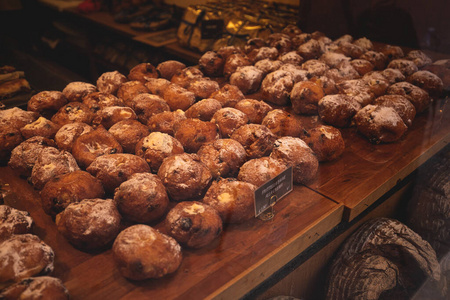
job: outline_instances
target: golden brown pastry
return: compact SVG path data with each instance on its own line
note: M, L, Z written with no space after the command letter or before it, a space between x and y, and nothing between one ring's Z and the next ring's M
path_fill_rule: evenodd
M262 81L260 89L262 93L263 100L270 102L277 105L287 105L290 100L290 93L294 85L294 78L290 72L281 70L278 70L268 74Z
M25 278L29 277L50 274L54 268L54 253L51 247L42 241L37 235L27 234L12 235L11 237L0 244L0 264L3 268L0 268L0 283L9 284L20 281Z
M174 111L167 111L156 114L152 116L148 119L147 124L151 132L159 132L166 133L173 136L175 132L176 128L178 128L180 122L186 119L185 112L179 109Z
M381 96L385 94L386 90L390 84L386 76L385 76L379 71L374 71L367 73L363 76L361 80L366 84L375 97L377 97Z
M306 114L308 115L317 114L318 101L324 97L324 92L321 86L311 81L300 81L294 85L290 94L290 98L292 106L293 111L298 114Z
M230 137L234 130L248 123L248 118L246 114L234 108L229 107L225 107L218 110L213 116L211 120L212 123L216 124L219 130L220 137L226 138Z
M69 102L69 103L60 108L57 113L52 116L51 121L60 126L70 123L77 122L82 122L87 124L91 124L93 119L95 115L88 106L80 102Z
M310 59L312 60L305 61L301 66L303 70L307 71L307 76L311 78L311 77L320 76L324 75L326 71L330 69L330 67L324 62L317 59Z
M259 69L254 66L244 66L238 68L235 72L231 74L229 80L230 84L237 86L241 90L243 94L248 94L255 93L259 88L264 77L264 73Z
M290 51L280 55L281 56L277 59L279 60L285 64L301 65L304 61L303 57L302 57L295 51Z
M350 62L346 61L342 61L336 68L332 68L326 71L324 75L332 79L337 83L346 80L356 79L360 77L359 73L354 69Z
M184 63L174 60L169 60L162 62L157 65L156 69L158 72L160 77L162 78L170 81L173 75L178 71L186 68L186 66Z
M113 135L107 131L104 127L100 126L98 128L92 131L79 136L75 141L72 147L72 153L81 168L87 168L92 162L96 158L105 154L122 153L123 149L119 142L115 139Z
M388 59L387 58L383 53L374 51L373 50L369 50L363 54L358 58L363 59L365 59L372 63L374 67L374 70L382 70L386 67Z
M69 102L82 102L82 99L87 95L93 92L97 92L97 87L94 85L86 82L76 81L75 82L71 82L66 85L62 91L62 93Z
M303 32L303 33L298 34L291 38L292 43L294 48L298 48L301 45L312 39L312 35L311 33L307 33Z
M74 123L69 123L62 126L56 133L54 139L58 148L58 149L67 151L72 152L72 148L75 140L81 135L90 132L95 129L89 125L85 123L79 122L72 122Z
M129 105L135 112L137 117L141 123L146 124L149 118L156 114L167 111L170 111L170 108L168 104L162 97L155 95L147 93L143 93L136 96L131 100L129 101Z
M198 119L188 118L180 122L175 132L174 136L183 146L185 151L189 153L196 153L203 144L220 138L219 129L215 123L202 121Z
M284 167L293 166L293 181L296 183L306 184L314 180L317 176L319 162L313 151L302 139L295 137L282 137L275 141L273 150L270 156L270 158L276 161L281 162L286 166ZM270 168L270 165L264 165L265 168ZM279 173L285 169L278 170ZM272 177L277 176L275 173Z
M198 79L205 77L203 73L198 67L190 66L183 69L177 71L172 77L170 81L173 83L178 85L184 88L188 88L191 82Z
M411 102L405 97L400 95L383 95L374 100L374 105L386 106L394 108L399 115L402 119L406 126L410 127L412 124L416 114L415 108Z
M239 142L243 146L246 151L248 158L251 159L269 155L273 147L273 143L276 139L276 137L269 128L264 125L256 124L246 124L235 130L230 137L231 138Z
M357 45L362 48L366 51L374 50L373 49L374 47L372 42L368 39L366 37L362 37L362 38L357 39L353 41L353 44Z
M216 50L216 52L222 56L225 61L230 55L238 53L244 53L244 50L237 46L232 45L230 46L223 46Z
M125 106L125 103L120 99L112 94L100 92L94 92L89 94L84 97L82 103L86 105L90 108L92 112L96 113L101 109L106 107L117 106Z
M262 71L264 76L265 76L270 73L279 69L283 64L284 63L279 60L264 59L255 63L254 66Z
M39 155L40 151L46 147L54 147L56 146L54 141L40 136L36 136L28 139L22 142L11 151L11 155L7 165L17 172L20 176L27 177L31 176L31 172L34 165Z
M305 130L300 137L312 150L317 158L319 162L330 161L334 160L341 156L345 148L345 143L342 137L340 130L332 126L324 125L320 125L310 129Z
M4 289L0 293L0 298L5 300L28 299L42 299L65 300L69 300L70 298L69 292L60 279L55 277L49 276L41 276L37 277L32 277L26 278L16 283L11 285Z
M247 56L250 61L253 65L260 60L265 59L269 59L274 60L278 57L279 53L277 49L274 47L264 46L262 47L253 49L251 52L248 52Z
M205 99L211 97L209 96L220 89L219 85L220 84L215 81L208 78L200 78L202 79L197 79L192 81L187 90L193 93L194 93L195 96L197 100Z
M150 167L144 159L136 155L125 153L117 153L113 154L108 154L97 157L86 169L86 170L102 182L104 188L106 193L113 194L115 189L123 182L127 180L135 173L150 172Z
M124 220L139 223L150 223L159 220L166 213L169 203L169 198L165 188L160 179L157 175L149 173L135 173L127 180L120 184L120 186L115 190L114 199L117 203L117 207Z
M112 199L105 199L97 198L91 199L87 198L77 202L71 203L61 212L56 216L55 221L57 229L73 246L84 251L100 249L104 249L112 243L120 231L120 225L121 217L115 203Z
M149 127L143 124L136 120L127 119L118 122L111 126L108 130L112 135L120 144L124 152L133 154L135 153L136 145L139 141L150 133Z
M370 142L375 143L385 143L394 142L400 139L406 131L407 127L394 108L376 105L368 105L358 111L354 118L355 123L359 132L369 139Z
M28 211L19 210L7 205L0 205L0 242L5 240L15 234L22 234L31 233L32 229L34 225L34 221L30 215Z
M330 95L339 93L338 92L338 88L337 90L336 82L332 79L328 77L324 76L316 76L318 77L313 77L309 80L313 82L314 82L320 86L321 86L323 90L325 95Z
M164 159L158 171L158 175L163 183L171 199L178 202L188 200L197 200L203 197L211 182L212 178L211 172L206 165L202 163L196 154L183 153L170 156Z
M65 96L59 91L43 91L36 94L31 97L27 104L27 110L36 112L40 113L43 117L50 118L54 114L63 106L67 104L67 100Z
M259 158L251 159L246 162L242 165L238 174L237 179L241 181L250 183L257 187L261 186L269 180L275 177L287 168L286 164L281 160L276 159L269 156L265 156Z
M49 139L53 139L57 131L59 130L60 126L45 118L41 116L35 121L24 126L24 127L20 128L20 131L25 140L35 136L41 136Z
M24 141L24 140L19 130L7 123L0 123L0 164L5 165L9 160L11 155L11 151L17 146Z
M303 126L300 120L293 115L281 109L274 109L267 113L263 120L261 124L265 126L271 130L273 134L279 137L284 136L299 136L303 129Z
M346 127L350 126L353 117L361 108L361 103L359 102L349 95L343 94L337 94L333 95L326 95L319 101L318 106L318 113L321 120L330 125L338 127Z
M373 64L369 61L365 59L354 59L350 61L350 63L355 70L362 76L369 72L374 70L374 68Z
M185 201L179 203L173 208L168 213L165 220L165 226L167 233L180 243L183 246L196 249L204 247L209 244L221 234L222 230L222 219L216 210L210 206L204 203L196 201Z
M291 24L289 24L280 31L285 34L286 34L292 38L292 37L302 33L302 31L297 25Z
M85 199L103 198L106 195L101 181L85 171L81 170L76 171L56 176L49 181L40 192L43 210L49 215L53 217L64 210L69 204L79 202Z
M200 159L210 170L214 178L221 177L235 177L238 173L239 169L246 160L247 156L245 149L240 143L233 139L219 139L205 144L198 150L197 154Z
M353 59L358 59L366 50L358 45L351 42L343 42L342 44L341 42L336 51L336 52L344 54L344 55Z
M320 44L317 40L313 39L311 39L300 45L297 49L297 51L305 60L316 59L320 57L322 53L322 50Z
M203 203L207 204L216 210L224 223L242 223L251 219L255 216L254 202L256 186L250 183L237 180L233 178L221 178L216 181L214 181L203 199Z
M142 280L152 278L159 278L176 271L180 265L182 260L182 254L180 245L171 237L161 233L157 230L147 225L139 224L131 226L124 230L119 234L114 242L112 250L114 260L120 273L125 277L132 280Z
M254 37L256 38L251 38L247 40L245 45L244 48L244 52L246 53L250 53L252 50L266 46L267 46L267 42L264 38L258 37ZM240 52L242 52L241 50Z
M244 94L242 93L238 87L227 83L218 90L220 91L215 92L209 96L212 98L218 100L222 105L222 107L233 107L237 104L236 103L245 98Z
M28 124L33 122L39 118L39 113L30 111L26 111L18 107L13 107L5 110L0 110L0 124L6 124L11 127L17 130Z
M136 144L135 150L135 154L145 159L145 161L149 164L150 168L153 173L157 173L161 164L165 158L173 155L178 154L184 153L184 149L182 144L178 140L171 136L165 133L159 132L153 132L148 135L144 137Z
M116 95L120 85L128 80L126 76L117 71L109 71L111 72L106 72L101 74L97 80L96 84L99 92L113 94L111 95Z
M418 67L417 66L413 61L402 58L400 59L395 59L389 62L389 63L386 68L391 68L400 70L406 77L418 71Z
M196 102L196 96L193 92L189 91L181 86L177 84L170 84L164 91L163 96L164 100L169 106L170 110L174 111L178 109L185 111L192 105Z
M46 147L41 150L34 165L32 169L31 178L31 182L36 190L40 190L44 187L46 183L56 176L76 171L80 169L75 159L71 153L63 150L61 151L53 147Z
M149 91L152 94L157 95L161 97L163 97L163 96L165 89L172 83L168 80L163 78L150 78L145 84L145 86Z
M252 65L252 64L248 57L243 53L236 53L236 54L229 55L225 61L223 68L223 77L228 78L240 67L248 66Z
M211 98L206 98L195 103L185 111L185 116L188 118L195 118L199 119L203 121L210 121L213 116L215 112L222 108L222 104L218 100Z
M382 53L387 57L388 61L391 61L395 59L399 59L404 57L405 56L403 51L401 47L392 45L385 45L381 48L380 52Z
M381 71L380 70L380 74L385 77L385 78L389 83L390 84L395 84L393 83L404 81L406 78L401 72L400 70L396 69L387 68Z
M225 61L221 55L214 51L206 51L200 58L198 62L199 66L199 69L202 71L204 75L213 77L217 77L222 76L224 67Z
M414 106L417 114L422 112L428 108L430 104L431 99L428 93L424 90L419 87L412 84L408 82L398 82L388 87L385 94L392 95L401 95L407 98Z
M292 44L291 37L288 35L282 32L277 32L271 34L266 38L268 46L276 48L278 51L280 56L291 51L293 48L292 49Z
M136 96L143 93L147 93L150 91L149 90L144 83L143 83L139 81L135 80L133 81L129 81L122 83L117 91L117 97L122 100L125 104L129 105L128 103Z
M234 108L239 110L245 113L249 119L249 123L261 124L264 118L273 108L267 103L261 100L249 99L244 99L235 104Z
M375 95L371 87L372 86L377 86L377 82L381 82L384 86L379 88L385 89L387 86L387 82L383 80L374 82L372 85L370 85L366 82L371 80L367 76L367 80L359 79L345 80L340 82L336 84L336 86L340 94L343 94L349 96L354 100L358 102L362 107L368 104L371 104L375 98Z
M290 63L286 63L282 65L278 70L281 70L289 72L292 75L294 82L295 83L308 80L308 75L309 75L307 71L302 69L301 65L295 65Z
M109 106L101 109L97 112L95 117L92 123L96 126L100 125L107 129L108 129L115 124L121 121L126 120L136 120L138 117L136 113L133 109L129 107L115 106Z
M160 77L155 67L150 63L140 63L132 68L127 76L128 80L133 81L139 81L143 83L145 83L146 82L148 78L156 78Z
M427 92L430 96L434 98L438 98L442 95L443 87L443 83L442 79L435 74L429 71L425 70L420 70L415 72L407 77L406 81L415 85L421 88Z
M321 61L328 65L331 68L335 68L339 66L343 62L350 62L351 58L346 56L345 55L341 53L328 51L324 53L319 57L319 61Z
M410 50L405 57L407 59L411 60L417 65L419 69L421 69L430 64L433 62L431 58L421 50Z

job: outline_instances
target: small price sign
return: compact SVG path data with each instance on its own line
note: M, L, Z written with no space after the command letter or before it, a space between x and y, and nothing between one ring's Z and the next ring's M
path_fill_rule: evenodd
M293 170L292 166L281 173L275 177L268 181L258 188L255 192L255 216L257 217L282 198L293 190Z

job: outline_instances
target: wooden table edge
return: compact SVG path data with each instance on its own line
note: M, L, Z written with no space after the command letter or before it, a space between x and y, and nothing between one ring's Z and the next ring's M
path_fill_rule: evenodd
M265 280L272 274L298 255L315 242L321 237L340 223L343 219L344 205L336 203L336 207L332 209L315 223L310 225L274 250L268 254L256 264L239 275L205 298L206 299L237 299L243 296Z
M434 155L441 150L450 143L450 131L447 135L440 139L430 147L413 160L409 164L399 171L392 177L380 186L372 193L360 201L357 205L353 207L345 206L344 221L351 221L381 197L387 192L398 184L402 180L409 175L423 164Z

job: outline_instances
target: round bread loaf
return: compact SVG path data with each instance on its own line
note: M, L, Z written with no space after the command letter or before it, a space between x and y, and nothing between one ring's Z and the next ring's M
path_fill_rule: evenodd
M120 186L115 190L114 199L116 201L118 210L125 220L138 223L150 223L158 220L165 214L169 204L169 199L165 188L160 179L157 175L149 173L135 173L127 180L120 184Z
M224 223L242 223L251 219L255 216L254 199L254 191L256 190L256 186L250 183L237 180L233 178L221 178L218 180L213 182L202 201L216 210Z
M12 235L11 237L1 243L0 252L0 264L3 268L0 268L0 283L7 284L20 281L28 277L50 274L54 268L54 253L51 247L42 241L38 236L28 233L26 234Z
M88 250L103 249L110 246L120 231L121 227L121 217L115 203L112 199L104 199L98 198L90 199L86 198L79 202L74 202L70 204L61 212L56 216L55 221L58 231L73 245L77 248L86 251Z
M158 175L166 188L167 192L172 200L176 201L193 200L201 199L210 185L212 178L211 172L207 166L201 162L198 156L194 154L183 153L170 156L164 159L158 171Z
M216 239L222 233L222 220L218 212L210 206L204 203L196 201L185 201L179 203L173 208L168 213L165 220L165 226L167 233L180 243L180 244L189 248L193 248L198 249L206 246Z
M106 195L101 181L87 172L82 170L76 171L61 175L54 178L45 185L40 194L43 210L48 214L54 217L55 216L66 208L69 204L79 202L85 199L103 198Z
M119 234L114 242L112 250L114 260L120 273L125 277L132 280L142 280L152 278L159 278L176 271L182 262L182 254L180 245L171 237L161 233L149 226L141 224L131 226L124 230Z

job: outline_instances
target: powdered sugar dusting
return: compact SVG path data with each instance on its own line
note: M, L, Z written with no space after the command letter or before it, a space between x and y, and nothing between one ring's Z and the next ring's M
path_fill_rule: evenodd
M200 205L196 203L191 204L191 205L184 208L183 211L184 212L192 215L204 213L205 209L203 205Z
M173 141L171 136L167 134L159 132L152 132L151 134L144 138L143 145L145 148L166 153L171 153L173 150Z

